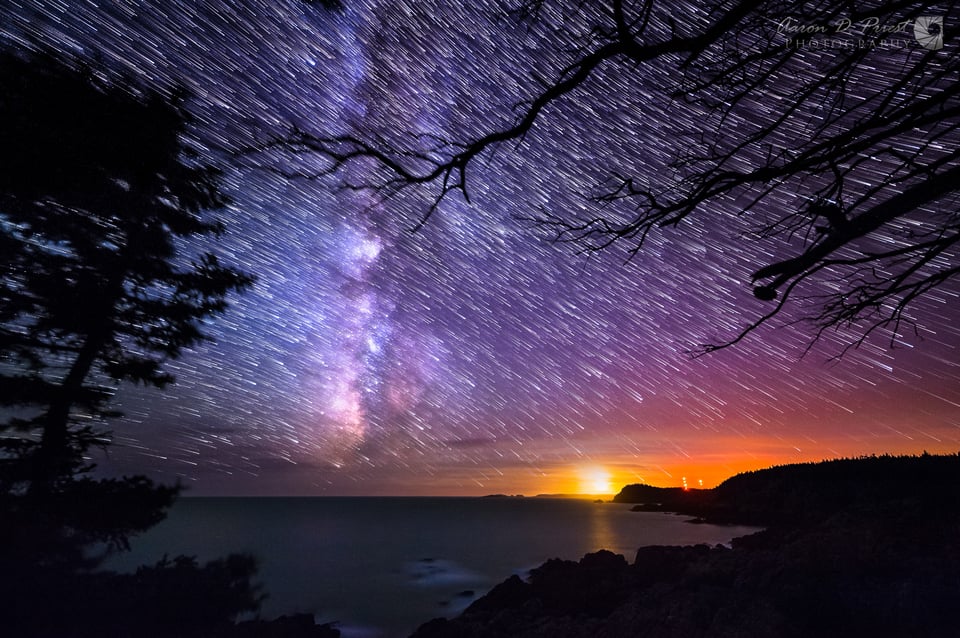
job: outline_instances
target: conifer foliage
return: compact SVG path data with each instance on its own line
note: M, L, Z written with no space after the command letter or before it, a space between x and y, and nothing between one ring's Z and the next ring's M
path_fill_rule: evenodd
M5 437L4 448L24 473L8 480L29 480L37 486L74 474L86 449L104 436L94 425L111 414L107 408L117 383L128 381L161 387L174 380L163 364L203 339L202 320L225 310L227 293L245 288L253 279L233 267L222 265L214 253L201 250L187 257L182 249L221 235L223 224L206 216L227 204L216 170L202 163L184 142L188 120L182 95L161 96L128 83L105 79L105 73L75 62L39 55L29 58L7 53L0 60L0 295L0 404L12 410L8 425L20 435Z

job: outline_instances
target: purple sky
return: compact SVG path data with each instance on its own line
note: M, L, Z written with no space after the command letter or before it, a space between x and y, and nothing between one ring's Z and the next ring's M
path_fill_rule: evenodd
M938 290L914 309L920 336L907 335L891 350L882 338L829 363L851 335L830 334L801 360L810 332L805 326L767 326L736 347L694 360L686 352L700 345L732 337L767 306L752 297L749 274L783 246L743 238L750 221L721 208L653 237L640 255L626 264L626 245L587 257L516 218L538 212L585 211L587 198L612 170L656 176L702 115L663 96L664 70L610 68L547 112L522 144L482 158L472 175L471 203L455 196L416 234L407 230L423 213L426 198L415 194L384 202L368 192L336 190L343 177L359 181L371 167L358 165L333 179L291 180L253 169L229 168L226 186L235 203L222 214L229 228L221 252L259 277L258 284L209 327L217 342L199 347L171 366L179 382L166 390L123 389L119 397L126 417L112 424L116 443L98 462L105 473L144 472L165 481L179 478L196 494L457 494L567 492L640 481L675 486L685 477L711 485L737 471L786 462L875 453L956 452L960 447L958 288ZM510 121L512 103L532 93L531 70L550 78L566 59L548 33L516 25L489 8L451 7L446 3L350 2L341 13L296 1L116 2L67 7L67 3L13 1L0 10L0 44L17 47L36 41L74 54L100 53L109 64L157 87L179 80L191 88L196 138L208 147L243 145L293 125L321 134L356 132L399 140L407 130L463 139ZM271 159L290 170L317 168L316 157ZM882 59L865 83L887 82L894 64ZM764 95L758 95L752 116L765 117ZM904 51L876 52L893 60Z

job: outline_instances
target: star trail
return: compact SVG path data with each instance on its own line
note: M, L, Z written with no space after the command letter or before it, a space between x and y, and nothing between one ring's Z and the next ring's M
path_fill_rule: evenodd
M542 211L590 211L590 196L614 168L632 174L658 170L669 160L666 139L682 139L702 115L658 96L656 71L603 69L571 99L554 104L521 143L480 158L469 178L470 201L451 195L420 230L411 233L431 200L415 190L392 199L358 187L376 167L358 162L333 176L307 178L323 168L320 158L271 150L251 158L239 152L293 128L329 135L360 134L399 146L475 136L512 121L514 105L570 59L548 36L509 19L496 7L348 0L341 9L289 1L13 2L0 9L0 45L9 48L51 47L73 55L100 56L108 67L162 91L180 83L189 90L193 142L225 167L227 233L215 249L259 279L208 327L215 339L170 365L178 383L163 390L122 387L117 398L125 417L110 423L116 445L94 459L104 474L145 473L165 481L181 480L195 494L456 494L572 492L584 483L714 484L734 473L778 463L881 453L956 452L960 447L960 341L955 293L938 290L913 309L920 328L895 343L878 338L832 361L850 336L830 332L804 357L811 331L789 314L734 347L694 359L691 349L733 337L767 307L751 293L750 274L775 249L768 243L745 244L740 220L715 213L658 234L631 260L624 246L585 255L523 219ZM763 118L762 98L751 107Z

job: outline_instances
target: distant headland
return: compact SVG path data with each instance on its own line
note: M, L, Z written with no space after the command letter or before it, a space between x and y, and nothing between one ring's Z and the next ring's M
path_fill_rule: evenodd
M954 508L960 507L960 455L935 456L926 453L921 456L874 456L785 465L739 474L710 489L660 488L638 483L626 486L612 499L617 503L637 504L636 510L674 512L700 517L710 522L768 526L805 524L847 511L893 507L910 504Z

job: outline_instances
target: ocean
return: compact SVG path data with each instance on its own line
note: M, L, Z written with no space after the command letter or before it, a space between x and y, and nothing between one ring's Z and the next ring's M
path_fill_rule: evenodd
M165 521L132 541L132 551L113 557L107 566L121 571L183 553L205 561L238 551L253 554L259 561L258 577L268 595L259 614L266 619L289 613L313 613L320 622L337 621L345 638L400 638L431 618L456 615L493 586L515 573L521 575L551 558L577 560L587 553L604 548L624 555L631 563L638 547L648 545L719 544L751 532L756 528L688 524L685 517L664 513L631 512L629 505L560 498L521 498L323 497L315 498L179 498Z

